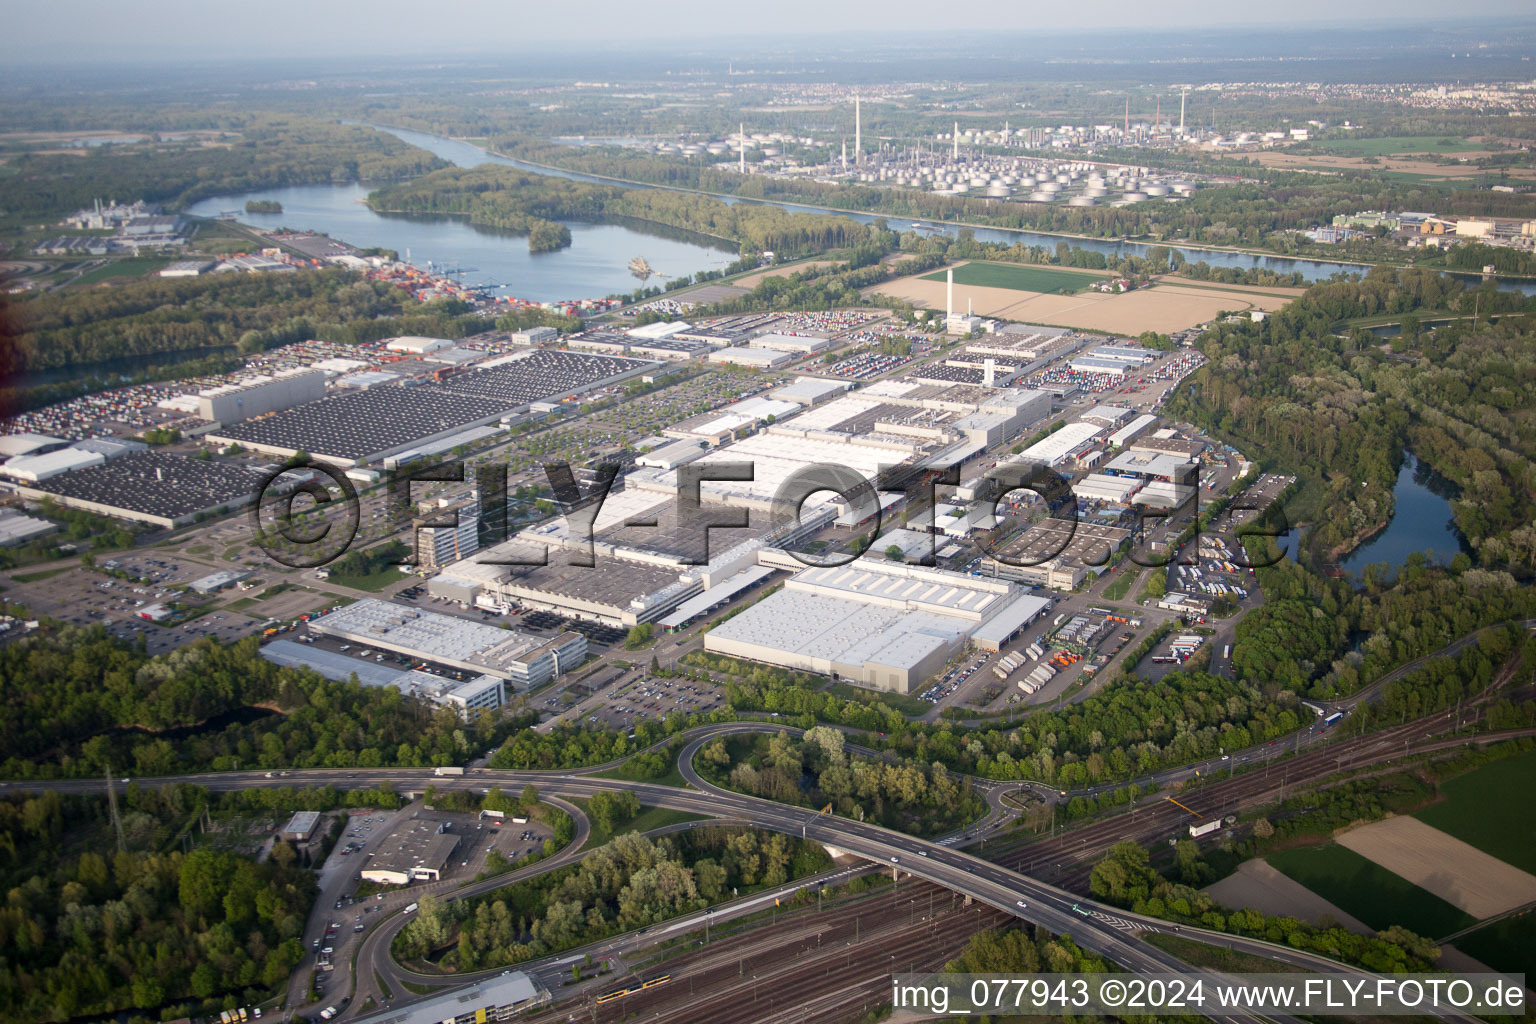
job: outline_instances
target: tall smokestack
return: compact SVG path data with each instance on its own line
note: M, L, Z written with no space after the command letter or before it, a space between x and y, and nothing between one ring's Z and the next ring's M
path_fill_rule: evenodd
M848 158L847 154L846 137L842 141L842 170L846 173L848 169Z
M856 129L855 148L855 162L858 166L862 164L862 147L861 124L860 98L856 93L855 98L855 125Z
M1129 101L1127 96L1125 103L1124 133L1128 138L1129 132L1129 110L1128 112Z
M946 311L947 316L953 315L954 311L954 300L953 287L954 283L953 274L953 268L947 269L947 288Z

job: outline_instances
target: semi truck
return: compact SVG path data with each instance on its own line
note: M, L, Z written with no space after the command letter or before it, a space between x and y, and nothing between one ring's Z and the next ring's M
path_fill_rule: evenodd
M435 767L434 775L439 777L450 776L463 776L465 773L465 769L461 767L445 766Z
M1189 833L1192 838L1198 838L1204 836L1220 829L1222 822L1218 819L1196 825L1189 825Z

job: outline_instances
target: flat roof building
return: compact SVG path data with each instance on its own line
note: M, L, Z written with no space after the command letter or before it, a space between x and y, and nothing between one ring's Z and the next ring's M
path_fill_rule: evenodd
M1108 445L1113 448L1122 448L1154 425L1157 421L1157 417L1152 414L1142 414L1112 433L1107 440Z
M252 570L224 570L200 578L190 583L190 589L197 593L205 595L214 593L224 588L240 582L254 574Z
M831 346L831 340L824 338L774 333L766 333L752 338L748 344L748 348L777 350L805 355L823 351Z
M48 497L65 506L169 528L194 521L198 516L250 504L262 478L244 465L199 460L167 451L130 452L108 462L100 454L90 453L94 463L51 477L39 486L20 485L17 492L33 500Z
M1089 444L1104 433L1104 427L1090 422L1082 421L1068 424L1027 448L1017 458L1022 461L1031 461L1054 467L1066 462L1078 449Z
M280 411L323 398L326 392L324 371L308 368L278 373L270 378L239 385L232 385L203 391L199 395L199 416L205 420L222 423L234 423Z
M801 353L771 349L739 347L730 347L713 351L708 355L708 360L713 363L742 366L759 369L772 369L801 358Z
M507 680L524 689L539 685L583 663L586 657L585 636L569 633L547 638L447 615L425 611L368 597L309 622L310 632L337 637L426 661Z
M281 838L288 841L299 843L306 843L312 838L318 826L320 819L320 814L316 811L299 811L294 813L282 830Z
M104 464L106 460L101 454L68 447L40 454L15 456L0 465L0 473L17 480L29 483L38 483L75 470Z
M60 528L57 524L10 510L0 510L0 547L9 547L23 544L55 532Z
M798 377L792 382L769 393L768 397L774 400L784 402L792 402L808 407L818 405L849 391L852 386L852 382L809 377Z
M417 336L401 336L385 340L384 347L389 351L410 353L419 355L453 347L455 343L452 340Z
M808 568L796 574L778 591L705 634L705 650L842 678L873 688L907 693L937 672L977 632L1001 615L1003 624L1030 613L1031 606L1015 606L1022 595L1012 583L868 558L844 566Z
M358 1019L358 1024L483 1024L506 1021L525 1010L544 1004L551 995L528 975L518 971L506 971L499 975L463 986L437 991L428 998L403 1007L386 1008Z
M406 885L415 880L434 881L439 880L460 838L450 830L445 830L442 823L417 818L385 837L359 874L363 880L386 885Z
M555 340L559 336L559 332L553 327L540 325L513 332L510 337L513 344L531 346Z
M67 446L69 442L63 439L35 433L0 434L0 458L12 458L20 456L29 456L59 449Z

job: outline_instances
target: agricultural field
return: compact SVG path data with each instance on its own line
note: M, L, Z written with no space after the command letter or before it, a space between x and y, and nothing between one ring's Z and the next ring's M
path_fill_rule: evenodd
M1328 152L1360 156L1384 156L1414 154L1459 154L1479 150L1479 145L1468 140L1434 136L1356 138L1321 141L1313 143L1314 147Z
M1536 901L1536 876L1524 872L1412 817L1394 817L1345 832L1338 837L1339 844L1470 914L1474 920L1481 920Z
M1397 923L1421 935L1436 938L1450 934L1476 923L1474 918L1443 900L1351 850L1335 843L1276 852L1266 859L1279 871L1378 931Z
M1536 911L1529 911L1523 914L1503 919L1455 940L1455 948L1501 971L1525 973L1528 986L1536 976Z
M1536 832L1536 751L1531 751L1487 765L1442 783L1440 787L1445 799L1415 814L1415 818L1521 870L1536 874L1536 845L1529 840Z
M796 263L773 267L753 272L730 281L731 285L747 289L753 288L767 278L776 277L787 277L810 270L840 265L838 260L809 260Z
M1293 296L1283 289L1213 289L1192 281L1185 283L1176 278L1167 278L1152 287L1121 294L1093 292L1065 295L962 283L962 271L975 264L967 264L956 270L955 307L964 310L968 302L976 314L1005 320L1071 328L1132 338L1147 330L1169 333L1204 323L1223 312L1242 312L1253 309L1273 311L1288 303ZM907 301L920 308L944 310L946 301L946 285L942 274L904 277L869 289L865 295L880 294ZM1056 268L1020 267L1029 271L1041 269L1056 272Z
M1111 275L1103 272L1031 265L1022 265L981 262L967 262L955 268L954 274L956 285L963 285L1042 293L1073 294L1085 290L1094 280L1101 280ZM947 271L942 270L920 278L925 281L947 282Z

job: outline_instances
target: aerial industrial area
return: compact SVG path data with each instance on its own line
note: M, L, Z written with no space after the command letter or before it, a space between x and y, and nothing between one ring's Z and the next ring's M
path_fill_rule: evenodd
M1045 51L1015 20L959 58L900 36L872 38L848 67L835 29L782 48L711 42L390 67L368 52L314 61L255 28L226 69L42 65L19 53L0 144L0 828L9 857L0 927L0 1024L566 1021L776 1024L902 1019L1529 1019L1536 958L1536 177L1531 23L1501 14L1412 33L1379 25L1167 32L1063 27ZM44 52L64 23L43 12L21 29Z

